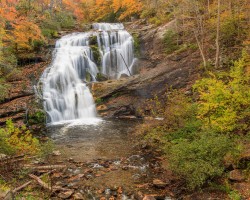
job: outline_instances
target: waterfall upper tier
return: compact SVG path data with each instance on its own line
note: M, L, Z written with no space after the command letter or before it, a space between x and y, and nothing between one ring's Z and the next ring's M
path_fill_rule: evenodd
M92 118L96 117L96 110L93 98L89 89L84 82L96 81L99 74L104 75L109 78L118 78L123 74L130 76L133 71L132 69L135 61L134 54L133 39L131 35L125 30L123 24L94 23L93 26L94 30L92 31L80 33L74 33L64 36L56 42L55 49L53 53L53 60L50 66L45 71L42 76L40 81L43 86L43 91L44 107L48 115L48 122L59 122L67 120L72 120L86 118Z

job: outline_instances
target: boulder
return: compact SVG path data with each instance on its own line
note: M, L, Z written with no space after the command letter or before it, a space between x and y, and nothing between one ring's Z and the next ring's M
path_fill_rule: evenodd
M232 171L229 173L229 179L233 181L241 182L245 180L245 179L242 173L239 169L236 169Z
M76 200L84 200L84 198L82 194L81 193L77 193L73 195L73 198Z
M165 182L159 179L154 179L153 181L153 185L157 188L165 188L168 184L169 186L169 182L166 182L165 180Z
M143 200L155 200L157 199L153 196L148 195L144 196Z

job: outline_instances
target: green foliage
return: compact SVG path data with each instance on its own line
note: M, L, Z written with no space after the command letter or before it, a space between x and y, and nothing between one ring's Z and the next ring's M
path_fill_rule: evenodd
M63 11L56 13L56 14L53 20L55 20L60 26L60 27L65 29L66 28L74 28L75 24L75 19L73 17L72 13L64 11Z
M39 155L41 157L45 159L47 159L52 153L55 148L54 143L50 140L46 141L46 142L41 144Z
M147 9L144 9L142 12L140 17L143 18L147 18L145 19L152 18L153 18L156 14L157 13L155 9L151 8Z
M41 28L43 29L41 30L43 35L47 38L54 38L58 36L58 34L57 30L45 28Z
M228 136L224 135L217 134L209 130L203 130L205 131L195 133L195 139L190 140L182 138L177 141L175 140L176 144L172 145L169 150L170 154L169 158L172 170L184 178L187 184L188 188L192 190L196 188L200 188L207 180L222 175L224 170L223 161L224 156L232 149L232 143Z
M5 183L5 179L4 181L0 176L0 191L1 191L5 192L10 190L10 188L6 182Z
M153 24L157 26L161 25L162 23L161 19L159 19L159 18L155 16L156 17L153 17L149 19L149 23Z
M98 66L101 66L101 55L99 49L97 45L91 45L90 47L92 51L94 59Z
M29 115L29 118L28 122L30 125L37 124L41 124L45 123L45 118L46 116L43 110L40 110L38 111L33 114Z
M168 54L170 54L179 49L178 38L178 33L174 32L176 31L171 30L167 30L165 34L164 35L163 43L164 43L165 48L165 52Z
M224 48L231 47L241 44L246 35L246 33L243 27L238 27L241 26L241 23L239 23L238 19L234 18L228 18L222 23L221 28L221 34L220 41Z
M40 149L39 141L31 135L30 131L24 126L20 128L15 127L12 121L11 120L7 120L5 128L1 128L0 131L0 153L9 154L35 154L39 152L40 151L39 147Z
M215 127L207 126L203 118L197 118L200 108L200 102L195 103L191 103L190 99L181 92L175 91L171 91L170 93L166 93L167 99L166 101L160 101L158 97L156 96L148 102L147 108L152 111L153 111L152 116L160 116L165 119L152 125L145 124L141 131L147 136L145 138L150 142L155 144L155 146L164 150L169 160L170 168L185 181L188 189L192 190L196 188L200 188L209 181L213 181L213 179L222 175L225 169L224 164L226 159L229 164L235 161L241 150L240 140L236 137L229 136L228 134L223 134Z
M133 35L134 45L134 52L137 57L141 56L140 55L140 43L139 34L138 33L134 33Z
M104 100L101 98L96 98L95 101L96 104L101 104Z
M34 42L33 40L33 45L32 45L34 50L37 51L41 50L42 47L46 44L45 41L39 40L35 40Z
M229 197L230 199L233 200L242 200L242 198L238 191L232 190L231 192L230 190Z
M196 83L193 87L200 93L200 99L198 113L198 117L203 120L206 125L212 127L221 132L231 132L237 129L241 131L247 131L249 127L249 122L250 112L249 108L250 104L250 88L249 83L250 77L249 73L245 73L246 65L247 67L249 61L247 53L243 53L243 57L235 62L229 73L223 78L218 78L212 73L210 78L204 78Z
M0 79L0 102L6 98L8 97L10 85L6 83L5 79L1 78Z

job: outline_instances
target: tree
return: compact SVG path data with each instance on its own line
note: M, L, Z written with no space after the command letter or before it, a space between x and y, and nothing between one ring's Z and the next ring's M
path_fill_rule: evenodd
M216 34L216 53L215 60L216 58L215 62L215 66L217 69L219 65L220 47L219 41L220 39L220 23L221 7L221 0L216 0L218 1L217 12L217 19Z

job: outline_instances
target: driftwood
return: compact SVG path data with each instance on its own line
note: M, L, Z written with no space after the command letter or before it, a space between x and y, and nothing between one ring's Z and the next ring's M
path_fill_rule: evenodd
M24 166L25 168L35 170L51 170L58 169L62 169L66 168L66 165L53 165L39 166L33 166L28 165Z
M32 183L34 181L29 181L27 182L22 185L18 187L13 190L12 191L13 195L14 194L23 189ZM47 175L55 171L53 170L51 171L43 174L39 177L38 177L40 180L41 176L42 176L46 175L47 173Z
M0 160L0 166L3 165L14 163L16 163L21 161L25 161L26 159L30 159L36 157L34 156L29 156L22 155L18 156L5 158Z
M13 190L12 189L12 193L14 193L14 194L23 189L32 183L32 181L29 181L27 182L22 185L18 187Z
M29 177L33 178L37 183L45 189L51 191L52 189L48 184L43 181L38 177L32 174L29 174Z

